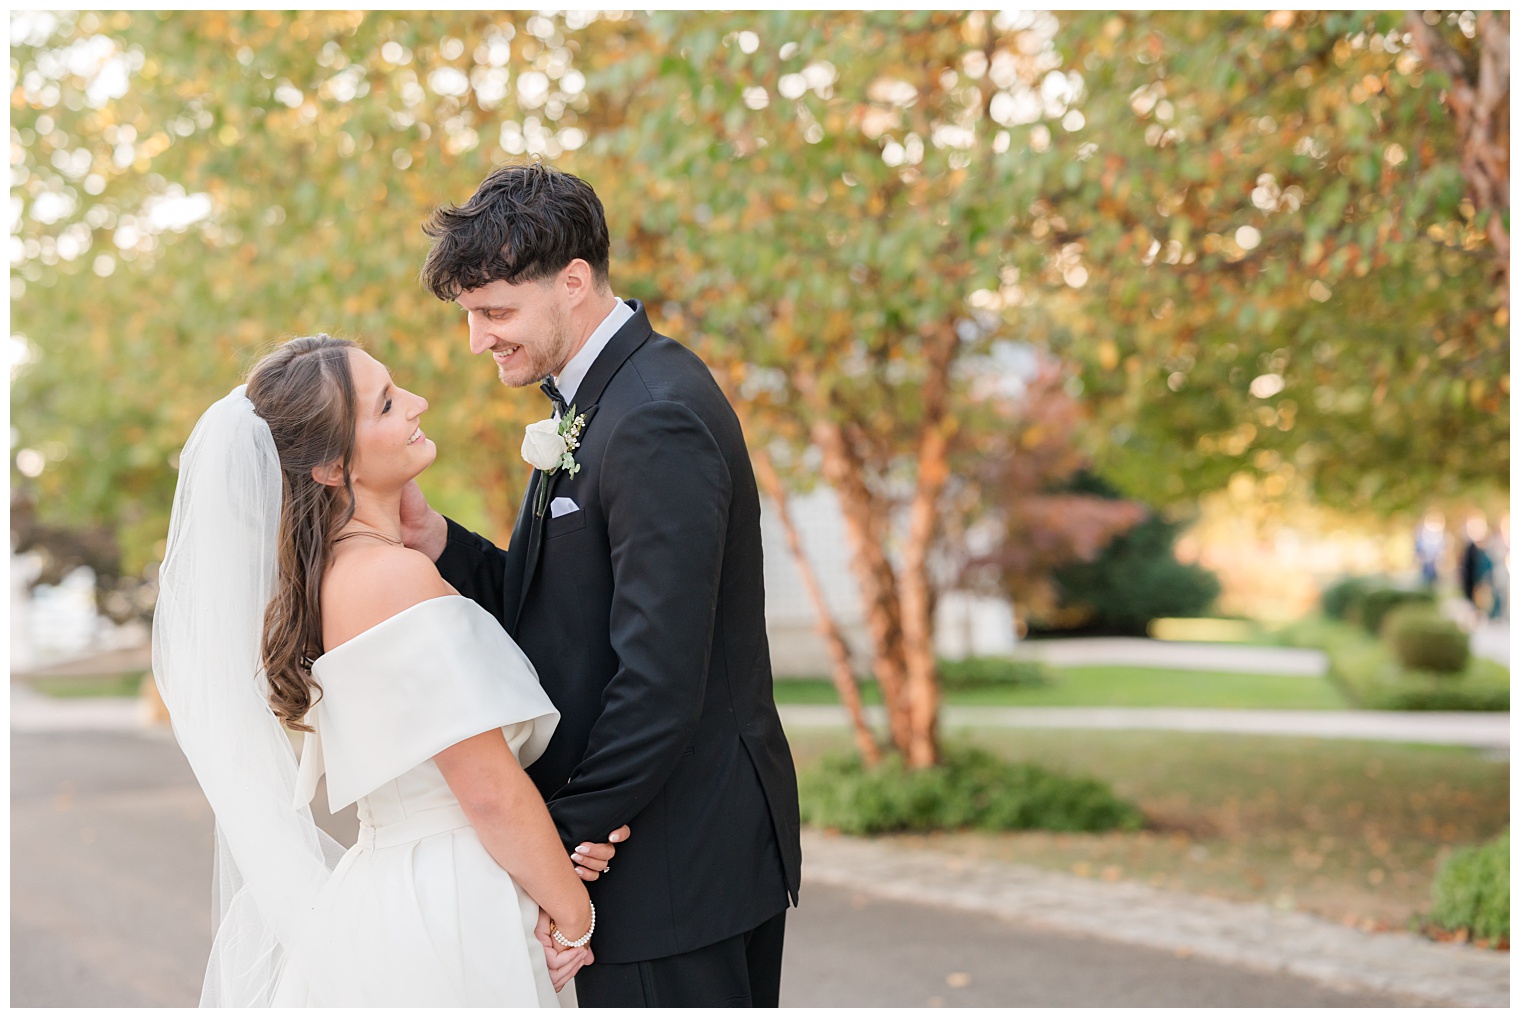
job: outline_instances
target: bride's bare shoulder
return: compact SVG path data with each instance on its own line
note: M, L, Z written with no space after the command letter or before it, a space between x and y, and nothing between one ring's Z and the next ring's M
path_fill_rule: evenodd
M334 556L325 573L320 591L324 648L329 650L393 616L424 601L458 593L441 576L432 560L420 552L376 543L374 547L354 547Z

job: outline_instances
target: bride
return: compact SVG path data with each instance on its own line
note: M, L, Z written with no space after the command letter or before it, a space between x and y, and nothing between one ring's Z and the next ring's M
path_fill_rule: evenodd
M202 995L202 1006L555 1006L574 1003L573 974L591 959L595 914L583 882L605 869L613 846L581 846L568 858L541 797L522 769L543 751L559 719L528 660L488 613L450 588L425 556L400 546L400 491L437 456L417 422L428 403L395 385L384 367L350 342L321 336L290 341L259 362L243 385L206 411L183 450L154 626L154 670L178 739L216 815L216 931ZM359 843L345 852L313 823L309 803L324 772L332 812L358 801ZM298 765L285 728L305 733Z

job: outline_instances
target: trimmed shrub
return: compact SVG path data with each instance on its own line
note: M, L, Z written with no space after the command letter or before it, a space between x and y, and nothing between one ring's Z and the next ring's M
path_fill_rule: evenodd
M1359 612L1362 599L1369 590L1381 585L1376 579L1369 577L1348 577L1337 581L1324 589L1321 595L1322 610L1328 617L1342 621L1350 619L1354 610Z
M1453 684L1451 676L1433 676L1423 672L1424 678L1406 675L1400 685L1384 690L1365 705L1377 709L1416 711L1507 711L1511 708L1508 688L1494 685L1481 685L1471 682Z
M1009 763L984 750L968 747L946 748L941 766L909 771L895 755L869 770L856 755L828 757L798 775L802 821L856 835L960 829L1081 831L1132 830L1142 827L1143 817L1136 807L1118 798L1106 784L1093 778L1066 776L1029 763Z
M1432 892L1433 906L1430 921L1436 926L1455 931L1467 931L1473 940L1484 940L1496 945L1509 939L1510 888L1509 877L1510 835L1507 831L1483 845L1458 849L1447 859L1436 876Z
M1447 674L1460 673L1466 669L1470 656L1470 637L1455 622L1426 607L1411 604L1402 606L1389 613L1384 622L1382 634L1405 669Z
M957 690L993 687L1018 688L1036 688L1050 685L1052 681L1048 670L1038 662L996 657L974 657L957 661L939 660L937 666L942 688L949 690Z
M1402 668L1388 642L1370 637L1360 627L1323 618L1301 620L1286 627L1279 636L1290 646L1316 647L1326 652L1329 659L1329 677L1353 705L1363 708L1393 710L1504 711L1510 708L1510 672L1506 666L1475 655L1470 656L1462 673L1454 674Z
M1366 632L1374 636L1379 635L1384 621L1392 610L1403 605L1416 604L1433 607L1436 602L1432 592L1421 590L1409 590L1387 587L1378 587L1366 591L1361 598L1358 607L1359 620Z

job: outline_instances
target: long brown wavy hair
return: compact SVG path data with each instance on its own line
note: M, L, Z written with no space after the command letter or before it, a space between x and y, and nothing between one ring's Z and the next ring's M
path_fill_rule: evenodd
M289 729L312 731L303 720L321 692L309 668L323 652L320 586L335 534L352 518L355 506L350 469L355 447L356 398L348 351L357 344L323 335L293 339L258 361L248 377L246 395L272 432L283 476L276 590L265 614L262 648L272 710ZM313 467L341 463L343 487L321 484L312 477Z

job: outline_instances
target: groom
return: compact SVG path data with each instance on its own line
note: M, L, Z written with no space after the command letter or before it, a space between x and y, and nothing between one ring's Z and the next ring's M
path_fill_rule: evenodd
M765 624L758 494L738 419L702 361L676 341L653 332L642 302L615 298L609 284L609 236L601 201L584 180L539 164L495 169L463 207L440 209L424 229L435 241L421 275L431 292L467 311L471 353L490 353L501 381L512 388L541 384L560 427L544 427L524 449L536 468L506 552L431 510L412 510L408 543L433 556L444 578L496 616L532 660L562 719L544 755L529 769L568 848L590 844L627 822L634 833L590 890L598 911L593 963L575 977L582 1006L778 1006L785 908L796 901L801 866L795 770L775 705Z

